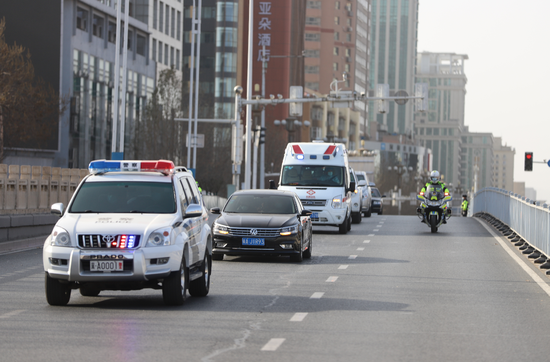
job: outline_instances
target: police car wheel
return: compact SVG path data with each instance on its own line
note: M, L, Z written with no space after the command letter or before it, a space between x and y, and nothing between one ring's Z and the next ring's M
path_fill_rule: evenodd
M209 292L210 280L211 273L212 259L210 255L206 249L205 253L205 257L202 264L200 268L202 275L201 277L190 282L189 287L189 292L191 296L198 297L202 297L206 296Z
M67 305L70 299L71 294L71 290L68 284L63 284L58 280L50 277L46 271L45 276L45 289L46 297L48 304L58 306L62 306Z
M180 270L173 272L166 278L164 280L162 284L162 290L164 303L168 305L181 305L185 302L187 295L186 296L188 281L189 280L188 273L188 268L186 267L185 256L183 256L181 261Z

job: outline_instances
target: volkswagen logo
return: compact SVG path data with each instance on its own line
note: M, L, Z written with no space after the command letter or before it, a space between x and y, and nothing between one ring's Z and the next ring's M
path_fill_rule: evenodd
M104 235L102 238L102 239L104 242L109 244L110 243L116 240L116 236L112 235Z
M256 234L257 236L258 230L256 229L251 229L250 232L250 234L255 236Z

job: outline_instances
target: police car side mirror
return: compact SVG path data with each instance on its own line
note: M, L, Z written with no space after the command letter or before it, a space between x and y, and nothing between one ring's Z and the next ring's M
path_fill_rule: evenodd
M202 215L202 206L198 204L190 204L187 208L185 214L183 218L186 219L186 218L197 217Z
M63 215L64 207L63 203L56 203L51 206L51 213L54 214Z
M211 208L210 211L211 214L220 214L221 212L221 211L219 207L213 207L215 208Z

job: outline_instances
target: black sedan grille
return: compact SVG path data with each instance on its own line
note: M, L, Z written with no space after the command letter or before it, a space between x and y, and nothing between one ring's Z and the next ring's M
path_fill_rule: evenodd
M230 235L234 236L253 237L275 237L280 236L280 228L250 228L230 227L228 231Z

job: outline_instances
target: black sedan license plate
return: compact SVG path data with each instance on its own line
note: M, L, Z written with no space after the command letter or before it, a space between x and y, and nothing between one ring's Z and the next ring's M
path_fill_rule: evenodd
M263 238L242 238L242 245L245 246L265 246L265 239Z

